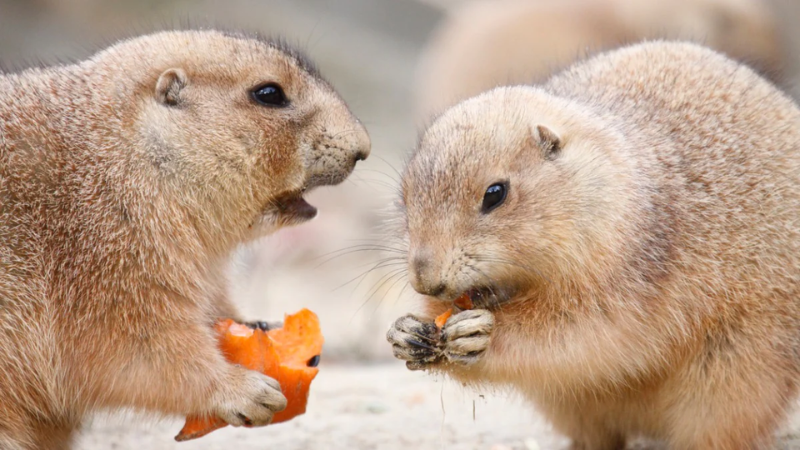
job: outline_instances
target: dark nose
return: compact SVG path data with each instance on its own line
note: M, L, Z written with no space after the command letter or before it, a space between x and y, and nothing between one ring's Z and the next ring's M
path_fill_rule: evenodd
M355 150L353 157L354 164L359 161L366 160L371 151L371 140L364 126L359 122L357 122L355 137L353 135L353 144L352 149Z
M359 149L354 156L354 160L355 162L362 161L367 159L369 153L366 151L360 150Z
M436 276L430 266L430 258L423 256L417 256L412 259L410 281L414 289L421 294L435 297L443 293L446 288L445 284Z

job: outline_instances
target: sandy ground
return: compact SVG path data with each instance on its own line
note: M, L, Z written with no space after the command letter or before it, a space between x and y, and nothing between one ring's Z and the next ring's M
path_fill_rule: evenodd
M435 378L424 373L407 371L401 363L388 363L376 365L324 364L313 384L306 414L288 422L256 429L224 428L195 441L176 443L172 438L180 429L183 423L181 419L156 421L131 414L99 416L87 426L76 447L80 450L112 449L117 450L229 450L233 448L299 450L357 449L396 450L407 449L480 450L559 450L568 448L567 440L555 432L539 415L512 396L497 392L480 392L464 388L449 380ZM800 449L800 437L784 430L778 450ZM664 450L658 443L638 442L629 447L641 450ZM797 431L800 417L795 417L787 429Z
M423 373L409 371L400 363L373 365L322 364L320 372L312 387L307 413L291 421L258 429L235 429L231 427L219 430L195 441L176 443L172 438L182 426L182 420L166 420L158 422L132 419L132 415L116 415L112 417L99 417L88 426L76 448L85 450L114 449L191 450L195 449L228 450L233 444L238 448L278 448L282 450L343 449L515 449L561 449L566 442L554 434L544 422L520 403L501 394L485 395L462 388L451 381L434 378Z

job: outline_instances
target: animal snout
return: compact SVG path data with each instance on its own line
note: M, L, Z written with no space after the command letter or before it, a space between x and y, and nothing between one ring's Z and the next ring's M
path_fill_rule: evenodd
M335 132L327 130L316 140L306 157L306 167L308 176L307 183L308 187L339 184L347 178L354 169L357 162L365 159L370 155L371 145L369 136L365 128L359 122L354 122L352 126L343 131Z
M371 140L366 130L362 124L358 122L356 132L354 137L353 154L353 160L354 164L359 161L362 161L367 159L371 151Z
M369 154L369 151L366 151L360 150L355 153L354 160L356 162L364 160L366 160Z
M412 286L418 293L429 296L436 297L444 293L446 289L446 285L439 275L438 271L434 265L429 251L421 251L410 260L409 281Z

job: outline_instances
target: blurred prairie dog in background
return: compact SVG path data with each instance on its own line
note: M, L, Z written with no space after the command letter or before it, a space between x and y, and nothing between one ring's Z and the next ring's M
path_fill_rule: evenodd
M782 40L769 3L764 0L479 0L451 5L447 17L433 34L420 60L417 75L420 87L417 102L417 115L420 120L425 120L464 99L499 85L528 84L544 81L547 77L576 60L595 52L646 39L663 38L690 40L701 43L749 65L773 81L781 83L785 56Z

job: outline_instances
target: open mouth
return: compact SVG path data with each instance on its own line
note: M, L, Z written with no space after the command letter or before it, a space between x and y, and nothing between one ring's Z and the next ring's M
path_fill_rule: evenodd
M305 190L300 190L287 193L277 197L274 201L274 206L282 216L287 216L298 219L309 220L315 217L317 213L317 209L306 201L303 197Z
M481 286L475 287L468 290L457 300L456 305L463 309L471 303L471 308L482 309L491 309L499 306L504 302L508 301L511 297L511 293L509 290L495 286ZM463 298L468 298L470 302L464 302ZM460 305L458 300L462 300Z
M317 214L317 209L306 201L303 196L306 191L305 189L286 192L272 199L264 208L261 212L261 214L251 226L251 228L255 226L259 229L265 228L274 231L277 227L290 226L300 224L314 218Z

